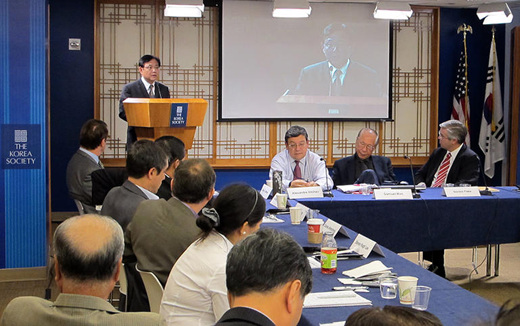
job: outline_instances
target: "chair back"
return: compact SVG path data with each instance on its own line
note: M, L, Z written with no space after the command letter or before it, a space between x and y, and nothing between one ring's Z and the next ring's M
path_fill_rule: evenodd
M75 199L74 200L74 201L78 210L78 211L80 215L84 215L85 214L85 210L82 203L79 200Z
M139 273L141 277L145 287L148 298L151 313L152 312L159 313L160 306L164 290L162 285L156 276L151 272L141 271L136 264L136 269Z

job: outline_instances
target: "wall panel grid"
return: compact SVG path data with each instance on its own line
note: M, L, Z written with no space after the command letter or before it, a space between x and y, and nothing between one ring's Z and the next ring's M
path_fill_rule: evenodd
M98 0L97 5L96 57L99 62L97 76L98 90L96 116L107 122L110 130L110 137L104 161L125 158L126 123L118 117L119 96L123 85L139 78L137 61L141 55L149 53L158 55L161 59L161 81L169 87L173 98L202 98L208 101L208 109L204 123L196 132L193 148L189 152L190 157L207 158L215 167L265 167L269 165L271 157L284 148L284 134L290 125L299 124L307 129L311 142L311 150L326 158L328 164L332 164L335 160L354 153L354 145L357 133L361 127L372 127L380 132L381 142L375 153L392 157L395 165L403 164L402 156L406 154L425 161L430 152L437 130L431 130L431 119L437 119L436 95L437 86L432 77L438 64L435 53L438 42L435 23L438 18L438 9L416 9L410 21L394 23L392 27L393 46L392 61L392 121L276 122L216 122L218 96L219 8L207 7L202 18L169 18L162 15L164 5L147 2L142 4L124 4L120 2Z

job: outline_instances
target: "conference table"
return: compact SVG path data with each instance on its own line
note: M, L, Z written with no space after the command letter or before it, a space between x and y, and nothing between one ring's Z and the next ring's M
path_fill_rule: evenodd
M332 197L298 199L298 201L309 208L320 210L323 215L364 235L395 252L407 252L469 247L481 245L511 243L520 242L520 192L516 192L516 187L496 187L499 191L493 192L491 196L451 198L443 197L441 188L427 188L420 193L421 197L411 200L375 200L371 195L347 194L334 190Z
M313 269L313 287L312 292L318 292L331 291L333 286L343 286L336 278L345 277L340 272L360 266L375 260L380 260L400 276L407 275L419 277L418 285L429 285L432 289L428 311L440 318L444 325L474 325L483 321L491 321L498 311L498 307L486 300L430 272L407 260L386 248L382 247L385 258L373 253L366 259L338 261L338 270L336 274L328 275L321 273L320 269ZM309 308L303 308L301 320L298 325L303 326L343 321L355 311L368 306L355 306L353 307ZM271 227L289 233L301 246L310 246L307 240L307 225L305 221L298 225L292 225L288 214L276 216L285 221L281 223L263 223L261 227ZM369 293L357 293L371 301L373 306L400 305L398 298L392 299L382 299L378 288L369 288ZM350 238L340 234L335 237L339 247L349 247L357 235L355 231L347 228ZM322 215L319 217L325 220L328 219Z

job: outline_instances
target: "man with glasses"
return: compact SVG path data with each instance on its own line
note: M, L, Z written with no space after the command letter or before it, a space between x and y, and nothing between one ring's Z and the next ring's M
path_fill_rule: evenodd
M123 101L128 98L170 98L170 95L168 87L161 83L157 82L159 75L160 67L161 63L159 58L152 55L143 55L139 61L139 73L141 74L141 78L124 86L120 98L119 117L127 122L126 114L124 108ZM127 152L130 148L130 147L137 139L134 127L128 126L127 133Z
M282 171L283 181L283 188L294 187L302 187L321 186L323 190L329 190L334 185L330 177L324 161L320 156L312 152L308 149L309 145L308 135L305 129L299 126L293 126L285 133L285 141L286 149L275 156L271 162L270 177L272 180L273 171Z
M446 183L477 185L479 176L479 159L476 153L474 152L464 144L467 133L467 128L463 123L457 120L451 120L441 123L438 137L440 146L432 152L428 160L419 170L415 176L416 183L425 185L429 187L443 187ZM445 277L444 258L444 250L424 251L424 259L431 261L432 263L428 269L440 276Z
M373 129L369 128L364 128L359 131L356 139L355 150L355 154L336 161L333 166L333 180L335 185L344 185L364 183L380 185L386 183L392 183L396 181L391 162L389 158L383 156L371 155L379 141L377 132Z

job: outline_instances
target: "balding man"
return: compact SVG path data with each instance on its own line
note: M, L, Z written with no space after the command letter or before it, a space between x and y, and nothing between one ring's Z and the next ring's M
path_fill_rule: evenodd
M160 325L160 315L153 313L122 313L118 311L109 303L107 299L119 277L123 250L124 246L122 229L117 222L110 218L97 215L84 215L69 218L56 229L53 245L55 254L55 279L61 293L55 302L48 301L37 297L20 297L11 301L4 311L0 325L20 326L25 325L37 325L42 326L53 325Z
M335 185L345 185L363 183L375 184L380 185L386 182L395 182L396 178L389 158L383 156L371 155L377 145L379 140L377 132L373 129L369 128L362 128L357 135L355 147L355 154L336 161L333 166L333 173L332 177Z

